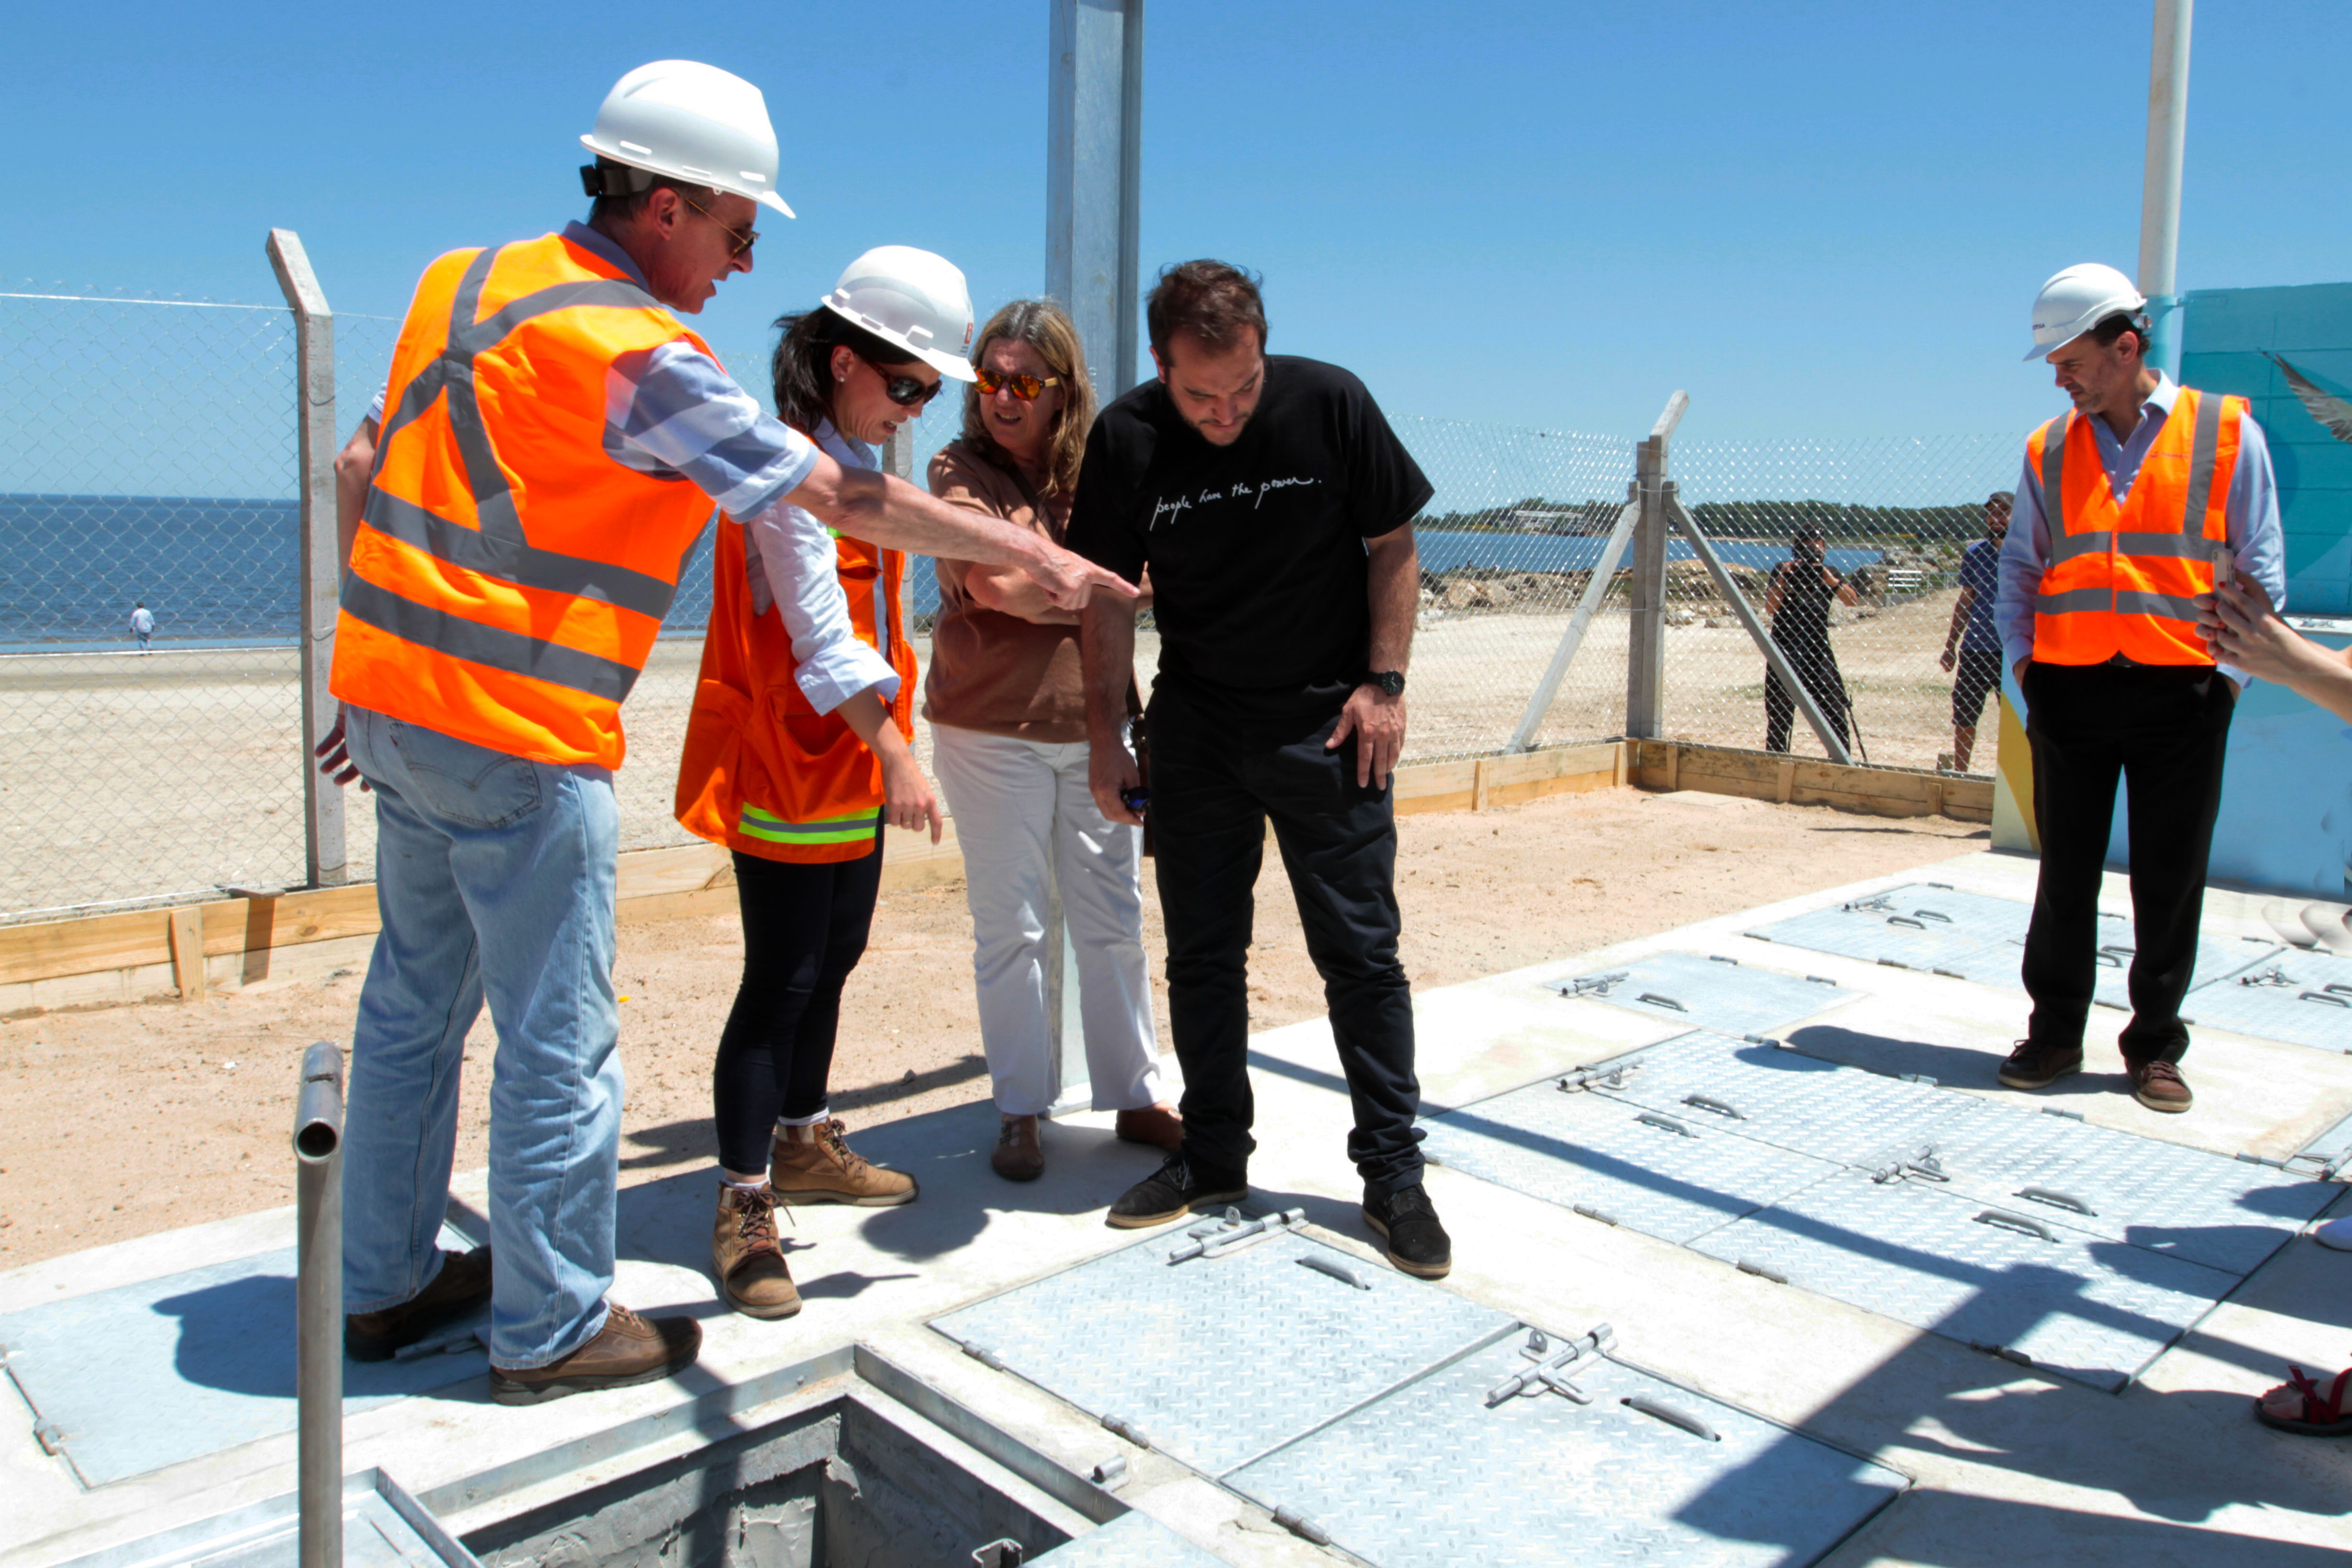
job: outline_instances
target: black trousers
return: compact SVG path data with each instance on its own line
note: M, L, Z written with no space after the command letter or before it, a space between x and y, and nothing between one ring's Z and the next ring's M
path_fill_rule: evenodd
M1396 834L1388 790L1358 786L1353 742L1325 752L1337 715L1286 743L1237 740L1232 721L1171 692L1164 680L1147 714L1152 766L1150 807L1157 881L1166 927L1171 1027L1185 1085L1181 1104L1187 1157L1207 1165L1242 1173L1253 1150L1254 1098L1247 1070L1248 1012L1246 962L1266 824L1270 818L1303 925L1307 950L1321 978L1355 1120L1347 1148L1367 1185L1385 1194L1421 1181L1413 1021L1407 982L1398 953L1401 917L1393 889Z
M871 852L856 860L824 863L780 862L736 852L733 858L745 942L744 972L719 1043L714 1072L714 1110L721 1164L743 1174L768 1169L773 1126L779 1117L808 1118L824 1108L844 984L866 950L879 883L882 855L878 833Z
M2022 980L2033 1004L2028 1036L2037 1043L2079 1045L2092 1003L2099 962L2097 904L2119 776L2127 793L2130 881L2137 942L2127 976L2134 1016L2120 1036L2121 1051L2129 1064L2181 1059L2189 1040L2179 1009L2191 982L2212 834L2220 803L2227 735L2236 697L2231 682L2210 666L2066 666L2032 662L2024 675L2041 859L2036 898L2022 964Z
M1825 643L1805 647L1781 647L1800 681L1815 700L1842 744L1851 744L1848 730L1848 696L1834 653ZM1765 703L1767 718L1766 751L1787 753L1797 709L1795 700L1768 667L1765 680Z

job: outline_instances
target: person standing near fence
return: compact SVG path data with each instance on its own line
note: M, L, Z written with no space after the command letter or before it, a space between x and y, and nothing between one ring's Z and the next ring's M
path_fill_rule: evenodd
M1833 601L1852 605L1859 599L1853 586L1825 563L1825 539L1819 528L1803 524L1791 535L1791 558L1774 569L1768 590L1765 610L1771 618L1770 634L1843 745L1849 741L1849 699L1829 636L1830 606ZM1768 667L1765 682L1766 751L1787 753L1797 701Z
M1077 616L1055 607L1016 573L944 558L935 563L941 595L925 695L939 775L955 813L974 934L973 969L982 1038L1001 1122L991 1167L1008 1181L1034 1181L1045 1168L1039 1120L1054 1101L1046 986L1050 904L1058 898L1068 928L1080 1007L1093 1107L1114 1111L1118 1137L1174 1150L1181 1143L1181 1120L1161 1100L1155 1024L1142 937L1139 829L1104 817L1092 796ZM1096 404L1076 329L1058 305L1031 299L1004 305L985 326L971 353L976 384L967 393L961 436L932 458L929 486L941 500L1063 540Z
M2074 407L2032 432L2000 565L1997 620L2026 706L2041 863L2021 974L2033 1005L2027 1035L1999 1071L2002 1084L2032 1090L2080 1070L2099 956L2098 900L2119 779L2128 790L2129 867L2137 939L2127 978L2133 1014L2117 1042L2136 1099L2153 1111L2186 1112L2194 1098L2179 1068L2189 1039L2179 1008L2193 980L2205 879L2221 786L2228 729L2245 673L2218 661L2198 622L2198 598L2238 573L2260 584L2272 603L2284 598L2284 561L2275 486L2264 437L2243 398L2197 392L2147 364L2147 300L2118 270L2095 264L2065 268L2045 283L2033 307L2031 361L2046 359Z
M1993 491L1985 503L1986 538L1971 542L1964 552L1958 574L1958 591L1939 668L1955 675L1951 708L1955 735L1952 771L1968 773L1984 700L2000 686L2001 647L1995 619L2000 558L2014 500L2012 491Z
M1406 732L1402 691L1420 584L1412 523L1433 490L1361 383L1343 369L1306 359L1265 355L1266 322L1255 280L1223 262L1195 260L1167 268L1150 294L1146 318L1158 375L1105 408L1089 438L1070 519L1071 546L1123 575L1150 572L1161 652L1149 710L1150 791L1174 1045L1184 1076L1181 1148L1111 1206L1108 1224L1138 1228L1244 1197L1255 1109L1247 1068L1246 955L1266 826L1270 819L1325 994L1356 1122L1347 1146L1364 1183L1362 1215L1399 1268L1429 1279L1450 1269L1450 1241L1423 1185L1412 1001L1398 952L1401 919L1394 889L1395 824L1389 787ZM1086 605L1082 631L1093 796L1107 819L1139 823L1127 797L1139 778L1126 736L1134 642L1133 601L1097 597Z
M1132 590L1035 537L946 507L910 486L848 469L760 410L677 315L698 313L729 276L751 270L758 207L791 213L772 189L778 144L758 89L708 65L664 60L622 78L600 109L582 183L596 200L588 222L532 239L443 256L421 278L394 354L369 486L344 568L331 683L343 712L318 750L330 777L364 777L377 798L379 934L362 994L352 1054L343 1215L347 1351L377 1361L488 1300L492 1398L515 1405L661 1379L692 1362L701 1335L690 1317L650 1321L606 1300L614 1276L621 1088L613 963L618 823L611 779L625 747L619 716L714 500L755 531L772 594L806 628L802 688L826 709L896 673L851 631L830 537L798 520L805 513L870 542L1021 563L1074 607L1097 587ZM454 1154L464 1038L487 999L498 1029L488 1138L491 1247L446 1256L436 1248Z
M129 626L138 644L139 651L146 653L151 651L150 644L155 625L153 617L142 600L137 602L129 618Z
M916 664L901 611L907 555L840 537L834 567L857 641L887 665L888 675L841 696L850 679L831 668L792 605L777 603L763 544L730 518L721 518L714 556L711 614L679 769L675 808L682 826L730 850L745 940L742 976L718 1047L712 1082L720 1181L711 1247L721 1298L741 1314L776 1320L802 1310L773 1216L778 1203L895 1206L917 1198L915 1181L856 1155L829 1108L827 1089L845 983L865 951L881 880L883 824L941 837L938 803L909 752ZM816 310L782 318L771 371L778 417L849 470L876 470L876 447L910 423L947 383L971 374L956 350L970 340L973 320L962 272L932 252L891 245L859 256ZM796 517L802 537L821 537L820 523Z

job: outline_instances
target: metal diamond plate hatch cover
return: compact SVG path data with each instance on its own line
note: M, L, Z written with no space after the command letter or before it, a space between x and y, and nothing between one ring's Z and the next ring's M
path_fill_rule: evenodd
M1591 1092L1566 1093L1549 1079L1427 1121L1423 1154L1454 1170L1673 1242L1685 1242L1822 1179L1840 1168L1836 1164L1724 1131L1714 1117L1685 1109L1672 1115Z
M2242 1276L2250 1273L2338 1194L2336 1186L2212 1152L2059 1117L1985 1106L2002 1114L1976 1115L1946 1123L1934 1137L1937 1157L1956 1193L2032 1216L2047 1224L2108 1238Z
M2352 1050L2352 961L2327 953L2281 949L2258 958L2223 983L2205 986L2184 1004L2183 1012L2198 1026L2334 1051Z
M1696 1125L1764 1142L1812 1157L1851 1164L1896 1158L1935 1139L1937 1127L1983 1103L1971 1097L1830 1062L1792 1050L1696 1030L1615 1061L1625 1068L1622 1080L1597 1080L1591 1091L1664 1112Z
M1993 942L1906 914L1847 905L1810 911L1746 931L1752 938L1872 963L1885 963L1916 971L1957 973Z
M1636 1564L1657 1568L1800 1568L1819 1559L1906 1488L1902 1475L1612 1360L1582 1361L1569 1374L1592 1402L1580 1405L1551 1391L1486 1405L1485 1392L1528 1365L1514 1335L1235 1473L1227 1484L1264 1506L1303 1517L1347 1551L1381 1568ZM1714 1438L1622 1403L1630 1398L1685 1415Z
M1027 1562L1050 1568L1223 1568L1222 1560L1199 1548L1148 1515L1133 1510L1114 1521Z
M2263 939L2200 935L2189 988L2198 998L2183 1004L2183 1012L2201 1016L2202 992L2278 954L2282 950L2279 944ZM2110 1008L2129 1011L2128 972L2137 940L2127 924L2123 937L2103 940L2094 999ZM2345 1023L2352 1023L2352 1013L2345 1014Z
M2039 1370L2112 1391L2127 1383L2239 1281L2234 1274L2060 1227L2011 1203L1996 1208L1966 1195L1905 1180L1875 1184L1866 1173L1843 1173L1691 1244L1696 1251L1771 1270L1794 1285L1967 1343L2020 1352ZM2031 1234L2015 1224L2020 1217L2044 1234ZM1979 1215L2015 1216L1990 1224Z
M1511 1329L1513 1319L1296 1234L1284 1234L1218 1258L1170 1264L1168 1254L1188 1238L1178 1226L1101 1258L932 1320L937 1330L1097 1417L1117 1417L1147 1436L1152 1447L1208 1475L1223 1473ZM1339 1265L1367 1288L1362 1289L1298 1261L1310 1257Z
M1811 1016L1854 997L1857 993L1831 984L1742 965L1731 958L1663 952L1605 970L1546 983L1564 994L1604 1001L1656 1018L1738 1035L1770 1032Z

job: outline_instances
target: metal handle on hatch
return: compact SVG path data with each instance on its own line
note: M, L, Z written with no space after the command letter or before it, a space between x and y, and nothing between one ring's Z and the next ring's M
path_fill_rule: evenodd
M1335 1260L1312 1253L1297 1257L1295 1261L1299 1265L1339 1280L1360 1290L1370 1291L1372 1286L1358 1278L1350 1269Z
M1925 930L1924 922L1918 920L1905 916L1898 915L1891 917L1885 923L1889 925L1902 925Z
M2068 1209L2084 1215L2095 1217L2096 1211L2080 1198L2056 1190L2035 1186L2029 1186L2017 1192L2017 1196Z
M2324 992L2306 991L2300 994L2299 1000L2318 1002L2343 1007L2352 1008L2352 1000L2341 995L2328 994Z
M1698 1093L1694 1093L1685 1096L1682 1103L1737 1120L1747 1120L1746 1116L1733 1105L1727 1101Z
M1938 911L1927 909L1920 909L1914 911L1915 916L1921 920L1930 920L1948 924L1952 923L1952 917Z
M1720 1442L1720 1436L1713 1428L1696 1416L1670 1405L1641 1395L1624 1397L1621 1402L1623 1405L1670 1424L1709 1442Z
M1669 996L1652 993L1643 993L1636 999L1637 1003L1648 1004L1668 1008L1678 1013L1686 1013L1687 1009L1678 1001Z
M1975 1222L2014 1230L2032 1235L2047 1242L2057 1243L2060 1239L2055 1233L2041 1222L2029 1217L1994 1209L1987 1209L1974 1216Z
M1636 1118L1639 1122L1653 1125L1687 1138L1695 1138L1698 1135L1686 1124L1674 1118L1658 1113L1644 1111Z

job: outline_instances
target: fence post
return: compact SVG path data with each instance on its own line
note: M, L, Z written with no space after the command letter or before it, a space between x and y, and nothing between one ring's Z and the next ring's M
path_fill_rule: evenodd
M1666 548L1670 526L1664 509L1662 489L1666 476L1669 441L1690 400L1680 389L1669 398L1649 437L1637 446L1635 499L1640 513L1633 535L1625 734L1633 739L1657 739L1663 732L1664 626Z
M306 885L316 888L341 886L349 880L343 791L321 777L310 753L334 721L338 708L328 689L341 585L333 461L337 449L333 322L331 310L296 233L273 228L266 248L296 325L298 457L300 542L299 673L303 742L299 755L304 787Z

